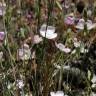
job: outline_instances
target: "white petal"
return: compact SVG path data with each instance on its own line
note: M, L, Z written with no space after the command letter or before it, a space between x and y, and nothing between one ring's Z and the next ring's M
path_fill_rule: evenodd
M55 34L53 34L48 35L47 33L46 38L49 39L53 39L57 37L57 33L53 33Z
M48 39L53 39L57 37L57 33L53 33L55 32L55 27L51 26L46 26L48 25L44 24L41 26L40 33L40 35ZM47 29L46 30L46 28L47 28Z
M79 20L79 24L80 23L84 24L85 22L85 20L83 18Z
M73 43L76 48L79 47L80 47L81 41L77 41L79 40L76 38L74 38L73 41Z
M25 49L29 49L29 45L25 43L22 47L27 48Z
M61 43L58 43L58 44L55 42L56 47L62 51L65 49L65 45Z
M96 87L96 84L92 84L91 88L92 86L92 88Z
M80 47L80 42L74 42L74 46L77 48L78 47Z
M64 66L63 69L70 69L70 66L68 65L66 66Z
M63 69L68 69L66 70L70 69L70 66L69 65L65 65L64 64ZM61 66L56 64L54 64L54 67L58 69L61 69Z
M96 28L96 23L93 24L91 25L92 24L88 25L87 26L88 30L92 30L92 29Z
M86 22L88 30L94 29L96 27L96 23L92 23L92 21L91 20L87 20L87 22Z
M56 47L60 50L66 53L70 53L71 51L71 49L70 48L66 48L65 45L61 44L63 43L58 43L58 44L55 42Z
M53 96L64 96L64 92L62 91L58 91L56 92L50 92L50 95Z
M73 41L76 42L79 40L76 38L74 38Z
M76 26L77 29L83 30L84 28L85 20L84 19L80 19L77 25Z
M24 86L24 84L23 80L17 80L17 85L21 90Z
M35 52L36 53L34 50L32 54L32 58L33 60L36 56Z
M88 9L87 14L89 17L92 15L92 11L90 10L89 11Z
M45 24L44 23L41 27L40 31L46 33L51 34L55 32L55 27L53 26L48 26ZM46 28L47 28L47 29L46 30Z
M90 96L96 96L96 93L92 92Z
M69 48L65 48L63 51L66 53L70 53L71 51L71 49Z
M84 25L76 25L76 28L80 30L84 30Z
M47 31L47 32L52 34L53 33L55 32L55 27L51 26L48 26Z
M56 96L54 92L50 92L50 95L52 96Z
M57 33L51 33L53 34L45 32L40 32L41 36L42 36L48 39L53 39L57 37Z
M11 84L8 84L7 88L10 89L11 89Z
M80 19L78 23L75 27L80 30L84 30L84 24L87 24L87 29L90 30L94 29L96 27L96 23L92 23L92 21L91 20L87 20L87 22L84 21L84 19Z
M93 77L91 81L93 82L91 83L96 83L96 75L93 75Z
M88 49L86 49L83 47L81 47L80 52L83 53L87 53L88 51Z
M54 64L55 68L60 69L61 69L61 66L60 66L56 64Z
M62 91L57 91L57 96L64 96L64 92Z

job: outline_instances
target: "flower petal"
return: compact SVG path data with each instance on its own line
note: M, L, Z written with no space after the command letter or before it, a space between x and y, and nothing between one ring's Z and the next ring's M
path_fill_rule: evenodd
M74 17L70 17L70 16L66 18L65 19L65 24L69 25L73 25L74 23Z
M58 44L55 42L56 47L62 51L63 51L64 48L65 50L65 45L61 43L58 43Z
M55 33L55 27L51 26L46 26L48 25L44 24L41 26L40 33L40 34L43 38L44 37L48 39L53 39L57 37L57 33ZM46 28L47 28L47 29L46 30Z
M50 95L53 96L64 96L64 92L62 91L58 91L56 92L50 92Z
M0 32L0 39L1 41L4 40L5 34L5 32Z
M71 51L71 49L66 47L64 47L66 46L61 43L58 43L58 44L55 42L56 47L61 51L65 52L66 53L70 53Z

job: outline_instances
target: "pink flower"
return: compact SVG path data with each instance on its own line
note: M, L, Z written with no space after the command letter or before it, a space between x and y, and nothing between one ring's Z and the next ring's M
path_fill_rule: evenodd
M36 44L40 43L42 41L42 37L38 36L40 35L35 35L34 38L33 43Z
M65 24L69 25L73 25L74 23L74 17L68 16L69 17L65 18Z
M4 32L0 32L0 40L3 41L5 36L5 33Z

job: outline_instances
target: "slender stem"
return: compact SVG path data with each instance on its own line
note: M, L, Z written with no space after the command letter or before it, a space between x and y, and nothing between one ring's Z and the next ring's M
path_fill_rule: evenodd
M38 0L38 20L37 33L38 33L40 28L40 24L41 12L41 0Z

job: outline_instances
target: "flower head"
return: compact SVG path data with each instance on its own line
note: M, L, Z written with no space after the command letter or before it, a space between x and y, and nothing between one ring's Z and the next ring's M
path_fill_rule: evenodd
M57 37L57 33L55 33L55 27L51 26L46 26L48 25L44 24L41 26L40 33L40 34L43 38L44 37L48 39L53 39Z
M39 42L43 41L42 37L41 37L38 35L34 35L34 38L33 43L36 44L41 43Z
M69 16L65 18L65 24L70 25L74 25L74 17Z
M85 23L84 19L80 19L76 26L77 29L82 30L84 29L84 25Z
M0 32L0 40L3 41L5 36L5 32Z
M84 30L84 25L87 25L87 30L91 30L95 28L96 27L96 23L92 23L92 21L91 20L87 20L87 21L86 23L84 19L80 19L76 26L76 28L80 30Z
M24 84L23 80L17 80L17 85L21 90L24 86Z

